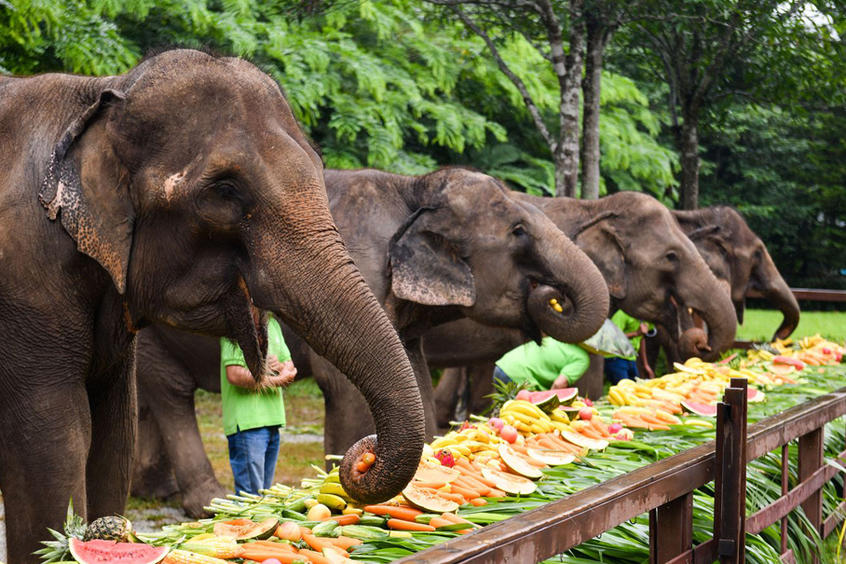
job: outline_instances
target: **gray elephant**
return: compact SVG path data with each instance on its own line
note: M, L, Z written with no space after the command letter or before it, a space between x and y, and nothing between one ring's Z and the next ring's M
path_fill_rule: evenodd
M373 170L325 172L331 212L353 258L396 327L414 367L427 416L427 437L436 431L431 379L420 346L420 336L433 326L466 316L481 323L509 326L529 338L539 338L541 331L567 341L579 341L594 333L608 313L608 291L596 266L535 207L516 201L500 183L485 174L452 167L418 177L402 176ZM210 495L221 492L203 452L190 401L198 377L185 370L198 346L173 343L174 335L149 337L151 343L170 347L163 355L150 354L151 363L160 356L169 362L150 371L144 364L138 365L142 394L149 378L161 396L166 392L181 403L182 423L171 421L172 407L154 406L150 423L153 433L138 448L152 454L159 440L164 441L168 453L183 449L164 461L152 455L136 482L140 484L164 484L168 462L173 466L185 508L197 515ZM311 353L308 361L294 359L300 375L313 373L324 394L326 411L324 446L327 453L339 453L372 429L373 423L360 395L322 355ZM186 385L176 391L166 375L175 374ZM554 296L564 306L559 314L548 305ZM142 339L139 354L143 359L145 343ZM202 355L217 354L204 348ZM394 423L403 426L402 417Z
M739 323L743 323L746 296L751 291L755 291L782 312L783 320L773 334L773 339L788 337L799 324L800 310L798 302L780 273L762 241L750 228L740 213L728 206L714 206L698 210L673 212L681 227L693 242L719 281L728 288L735 308ZM676 361L682 358L675 342L664 331L660 330L656 336L646 340L647 354L650 363L655 363L662 346L669 361ZM694 316L682 320L685 325L696 327L699 322Z
M680 343L685 358L694 355L713 358L732 344L736 329L736 315L729 297L668 209L653 197L635 192L622 192L598 200L588 201L565 198L541 198L523 194L515 196L537 206L594 261L604 276L609 289L612 310L620 309L639 319L652 322L664 328L672 339ZM481 364L487 364L471 370L471 409L477 412L487 404L484 398L491 390L491 364L507 351L525 341L518 333L481 326L464 320L432 329L424 338L424 351L430 365L443 368ZM451 369L444 374L436 392L438 423L443 426L449 421L457 400L460 372ZM595 397L602 390L601 367L596 362L593 377L584 377L580 382L581 392ZM679 324L689 307L708 322L709 332L707 336L698 329L689 329Z
M0 488L4 496L9 561L16 564L38 561L33 554L49 527L60 529L70 499L86 519L122 512L128 494L135 434L135 336L137 330L153 322L238 340L252 373L262 378L267 335L258 310L272 311L354 381L373 408L379 434L378 445L370 437L351 450L342 478L346 489L361 499L384 500L399 492L416 470L424 439L422 407L413 372L394 329L347 253L328 210L320 158L303 135L278 85L249 62L179 49L148 58L124 75L96 78L56 74L0 80L0 226L0 355ZM366 451L375 451L376 462L365 474L349 474L349 466ZM392 381L389 391L380 382Z
M800 312L798 302L780 273L762 241L750 228L740 213L728 206L715 206L693 211L673 211L681 227L693 242L718 279L728 285L739 323L743 323L746 295L751 290L756 291L783 313L783 320L773 335L773 339L788 337L799 324Z

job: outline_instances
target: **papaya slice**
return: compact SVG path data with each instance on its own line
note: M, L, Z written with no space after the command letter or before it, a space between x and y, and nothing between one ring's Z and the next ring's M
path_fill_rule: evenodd
M488 480L494 482L496 488L512 495L527 495L533 493L537 487L534 481L511 473L505 472L489 467L482 467L482 473L483 477Z
M416 486L411 482L402 491L403 496L410 505L427 512L434 513L454 512L459 508L459 504L454 501L448 500L438 495L431 490Z
M517 452L507 444L500 444L498 448L498 453L501 459L512 472L526 478L535 479L539 478L543 475L542 471L528 462Z

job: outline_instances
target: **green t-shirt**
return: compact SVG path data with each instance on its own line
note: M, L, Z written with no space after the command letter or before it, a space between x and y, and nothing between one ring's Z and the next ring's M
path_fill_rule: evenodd
M260 392L236 386L230 383L226 376L226 366L233 365L247 367L243 354L237 342L222 337L220 341L221 350L220 374L224 433L228 436L237 432L266 426L285 425L286 421L282 389L278 387L269 388ZM267 325L268 343L268 354L275 354L281 363L290 359L291 355L282 335L280 326L274 318L270 318Z
M589 367L589 357L587 352L577 345L560 342L550 337L544 337L540 346L533 341L524 344L508 352L495 363L513 381L528 383L540 389L550 389L556 378L562 374L566 375L570 385L579 379Z
M611 318L611 321L621 329L626 334L633 333L638 331L641 323L638 319L634 318L627 314L622 310L617 310ZM638 352L641 344L642 336L630 337L630 341L636 353ZM636 360L637 355L629 357L622 357L628 360ZM651 328L652 324L646 324Z

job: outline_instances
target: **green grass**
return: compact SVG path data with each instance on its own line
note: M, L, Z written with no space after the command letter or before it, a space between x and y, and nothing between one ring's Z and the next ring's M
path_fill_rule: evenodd
M800 318L800 322L793 334L794 337L811 336L818 333L825 338L839 342L846 340L846 312L834 312L802 311ZM737 340L768 341L780 324L783 318L781 312L773 310L746 310L743 325L738 327Z

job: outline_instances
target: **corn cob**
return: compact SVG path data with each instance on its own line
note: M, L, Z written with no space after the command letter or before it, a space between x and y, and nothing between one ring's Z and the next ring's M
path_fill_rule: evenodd
M214 536L209 538L205 538L201 540L193 539L182 544L181 548L187 551L197 553L202 555L225 559L238 557L243 552L243 548L234 538L222 536Z
M163 564L230 564L225 560L210 556L200 554L184 550L176 549L172 549L161 563Z

